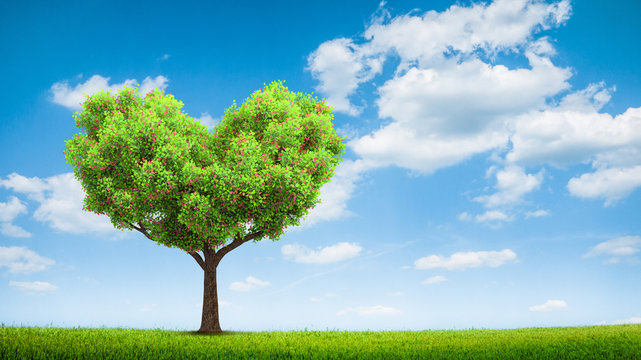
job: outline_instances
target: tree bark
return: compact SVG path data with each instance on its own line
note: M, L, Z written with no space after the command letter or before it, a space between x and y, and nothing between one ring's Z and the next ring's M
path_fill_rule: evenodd
M216 270L218 263L214 257L215 254L210 250L204 253L205 257L204 276L204 282L203 303L201 325L198 331L200 333L218 333L222 332L219 320L216 274Z

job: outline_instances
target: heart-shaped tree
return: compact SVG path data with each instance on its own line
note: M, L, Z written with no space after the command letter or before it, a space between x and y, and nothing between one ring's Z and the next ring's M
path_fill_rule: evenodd
M137 230L150 239L166 246L180 248L192 256L204 271L204 287L202 320L199 332L220 332L216 278L217 265L226 254L246 242L268 238L278 241L288 225L299 225L302 218L319 202L320 188L330 180L344 150L344 145L333 129L331 109L326 103L310 96L291 92L280 82L273 82L267 87L255 92L238 109L235 103L229 108L220 124L211 132L202 124L181 111L183 103L157 90L149 92L143 99L136 96L137 89L124 87L115 97L107 91L86 96L82 112L74 114L76 126L85 131L67 141L66 159L86 192L83 210L108 215L113 225L120 229Z

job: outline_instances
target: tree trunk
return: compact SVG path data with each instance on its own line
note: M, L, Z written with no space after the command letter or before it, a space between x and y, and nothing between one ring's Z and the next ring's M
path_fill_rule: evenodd
M213 249L203 248L203 258L196 252L190 252L190 254L204 271L204 280L203 303L201 326L198 333L222 333L219 320L218 298L217 293L216 270L222 258L228 253L244 243L258 237L263 236L263 231L259 231L243 238L237 237L231 242L217 251Z
M219 320L219 315L216 276L216 270L217 264L212 257L205 253L204 281L203 304L201 326L198 332L201 333L218 333L222 332Z

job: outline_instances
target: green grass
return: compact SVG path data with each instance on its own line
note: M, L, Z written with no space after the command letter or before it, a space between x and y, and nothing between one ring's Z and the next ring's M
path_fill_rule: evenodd
M507 330L410 331L354 332L328 331L259 332L227 332L217 335L200 335L196 333L162 330L58 328L0 327L0 359L269 359L292 358L317 359L514 359L641 359L641 325L603 326L552 328L534 328Z

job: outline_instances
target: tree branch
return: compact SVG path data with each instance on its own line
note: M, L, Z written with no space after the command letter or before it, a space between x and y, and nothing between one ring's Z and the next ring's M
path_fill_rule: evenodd
M198 252L192 251L193 252L188 252L196 261L203 270L205 270L205 262ZM128 224L131 226L136 230L140 232L148 238L153 241L154 241L150 236L146 229L142 223L143 222L138 222L138 224L139 228L132 224Z
M216 252L215 257L216 265L219 263L223 256L230 252L244 243L249 241L255 238L263 235L263 231L261 230L255 233L246 235L244 238L237 237L228 245L222 248Z
M133 227L136 230L142 233L146 237L151 240L154 241L149 234L146 229L142 224L141 222L138 222L139 227L136 227L136 226L132 224L127 224Z
M193 252L188 252L196 261L204 271L205 269L205 263L199 253L192 251Z

